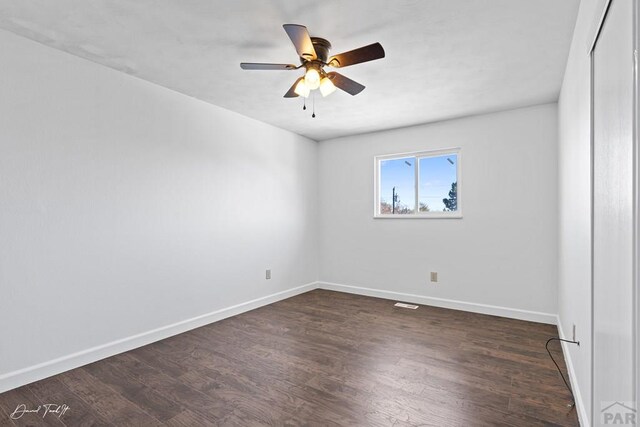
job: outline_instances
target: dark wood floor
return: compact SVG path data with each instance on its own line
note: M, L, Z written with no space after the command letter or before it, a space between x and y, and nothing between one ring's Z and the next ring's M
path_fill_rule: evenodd
M416 310L393 308L393 301L318 290L289 299L43 380L0 395L0 425L167 425L186 426L209 425L249 426L254 425L479 426L578 425L575 409L567 409L570 396L544 349L546 339L557 334L554 326L423 306ZM70 409L60 417L50 413L43 419L27 412L16 422L8 417L20 403L32 408L48 403L67 404ZM559 346L555 346L557 358L562 359Z

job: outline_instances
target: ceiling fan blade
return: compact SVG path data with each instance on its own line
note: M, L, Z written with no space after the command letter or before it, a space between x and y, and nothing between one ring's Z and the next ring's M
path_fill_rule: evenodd
M299 77L294 83L284 96L286 98L292 98L300 96L294 92L296 85L305 77Z
M380 43L375 43L370 45L332 56L328 61L328 65L335 67L344 67L374 60L384 58L386 53Z
M242 69L249 70L293 70L298 68L295 65L291 64L283 64L261 63L241 63L240 65Z
M356 95L366 88L362 85L336 72L330 72L326 75L332 82L336 87L352 95Z
M285 24L282 26L292 41L299 56L308 60L313 60L317 58L315 50L309 34L307 28L304 26L296 24Z

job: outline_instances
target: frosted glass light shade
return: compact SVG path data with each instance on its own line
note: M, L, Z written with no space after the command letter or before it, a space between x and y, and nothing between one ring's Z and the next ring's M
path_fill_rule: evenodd
M298 82L298 83L294 89L294 92L298 95L306 98L308 97L310 93L310 89L306 83L304 78Z
M336 89L335 85L332 82L328 77L323 77L320 83L319 89L323 97L325 97L329 95L335 91Z
M318 71L314 68L309 68L306 73L304 79L309 89L312 90L318 89L320 85L320 75Z

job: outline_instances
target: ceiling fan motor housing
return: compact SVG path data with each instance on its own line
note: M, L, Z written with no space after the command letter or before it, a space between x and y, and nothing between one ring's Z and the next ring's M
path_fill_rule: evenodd
M328 55L329 51L332 47L329 41L325 39L317 37L311 37L311 40L316 53L317 59L318 60L326 63L329 56ZM300 58L303 63L307 61L305 58Z

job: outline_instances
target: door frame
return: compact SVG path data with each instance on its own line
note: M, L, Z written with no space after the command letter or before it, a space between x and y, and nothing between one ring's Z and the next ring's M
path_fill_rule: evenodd
M633 223L634 227L633 232L634 245L633 264L633 278L634 305L633 309L635 333L635 348L634 359L636 362L634 375L636 382L636 410L640 409L640 366L638 366L640 355L640 316L637 311L640 310L640 169L640 82L638 66L638 53L640 50L640 5L637 0L633 2L633 52L634 56L633 67L633 186Z
M633 193L634 200L633 205L634 233L633 275L634 281L633 285L634 301L634 322L635 332L634 359L637 363L634 367L634 374L636 382L636 410L640 409L640 366L638 366L640 355L640 315L637 313L640 308L640 188L640 92L639 63L638 57L640 49L640 5L638 0L634 0L633 25L634 72L633 82L634 86L633 101Z

